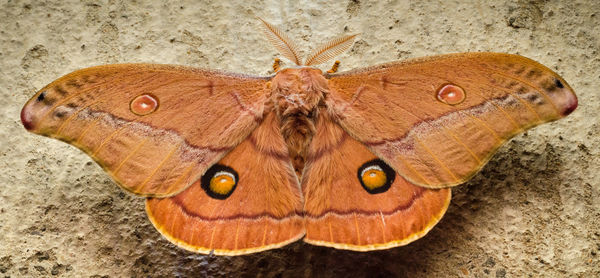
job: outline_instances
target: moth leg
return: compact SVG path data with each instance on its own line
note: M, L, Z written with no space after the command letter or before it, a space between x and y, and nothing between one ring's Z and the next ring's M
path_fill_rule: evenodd
M335 61L331 69L326 72L329 73L334 73L338 71L340 63L340 61Z
M281 60L278 58L277 57L274 61L273 66L272 65L274 72L277 72L280 68L281 64Z

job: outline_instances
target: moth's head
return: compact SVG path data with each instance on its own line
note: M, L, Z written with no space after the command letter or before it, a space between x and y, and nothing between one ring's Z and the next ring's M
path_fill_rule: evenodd
M323 92L327 86L327 80L325 79L321 70L316 68L308 67L298 67L296 68L288 68L280 70L272 80L272 87L274 90L288 94L300 93L304 92L315 91Z

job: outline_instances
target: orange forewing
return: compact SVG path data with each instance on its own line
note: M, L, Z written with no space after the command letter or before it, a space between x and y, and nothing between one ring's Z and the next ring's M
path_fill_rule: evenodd
M211 198L201 187L198 181L184 191L173 197L160 199L156 198L148 198L146 205L147 214L155 226L167 239L179 246L192 251L203 253L213 252L219 255L239 255L279 247L301 238L304 234L302 215L302 198L299 185L287 153L287 149L279 130L279 122L274 113L270 113L259 127L244 141L217 163L236 169L239 175L239 183L231 195L223 200Z
M21 112L22 123L32 132L62 140L79 147L94 159L125 189L134 193L147 196L169 196L181 191L200 177L204 171L245 138L259 124L266 95L264 88L267 80L239 75L234 75L177 66L141 64L125 64L94 67L73 72L49 84L30 99ZM157 106L147 111L148 104ZM156 100L155 104L147 100Z
M538 63L518 55L494 53L464 53L411 60L406 62L394 63L330 76L329 83L330 98L326 100L329 108L333 110L339 123L352 137L365 144L376 155L385 161L407 180L418 185L433 188L439 188L456 185L464 182L481 169L500 145L524 130L542 123L558 119L572 112L577 105L577 98L567 83L553 71Z
M450 189L429 189L413 185L397 174L388 191L376 194L368 193L361 185L357 177L357 172L361 165L377 157L362 144L349 136L335 123L329 117L325 110L321 110L317 123L317 132L309 149L306 167L303 174L302 187L305 198L304 208L306 231L305 241L312 244L361 251L389 248L407 244L425 235L441 218L449 205L451 193Z

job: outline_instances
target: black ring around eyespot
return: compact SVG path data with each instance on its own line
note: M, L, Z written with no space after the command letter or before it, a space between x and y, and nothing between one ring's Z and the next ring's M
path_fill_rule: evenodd
M391 186L394 181L396 173L393 169L380 159L375 159L365 163L358 169L357 174L359 182L366 191L371 194L376 194L386 192ZM386 183L379 187L373 189L369 189L364 183L361 174L365 168L372 166L376 166L375 165L379 166L383 170L386 175Z
M201 178L201 187L207 194L209 196L215 199L223 200L229 197L235 190L237 186L239 180L238 173L230 167L223 165L219 164L215 164L209 168ZM235 178L235 182L233 186L230 191L226 194L220 194L215 192L210 189L210 184L211 180L217 172L221 172L222 171L227 172L233 174Z

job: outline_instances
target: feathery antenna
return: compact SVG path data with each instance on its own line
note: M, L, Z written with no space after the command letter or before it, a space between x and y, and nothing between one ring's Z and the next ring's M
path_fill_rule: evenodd
M270 43L285 57L293 62L297 65L301 65L300 58L298 54L297 46L278 28L270 24L261 18L257 18L263 23L263 32L267 37Z
M308 66L321 64L325 62L346 51L353 43L355 38L358 34L348 35L339 37L332 40L320 46L311 52L311 53L307 58L304 65Z

